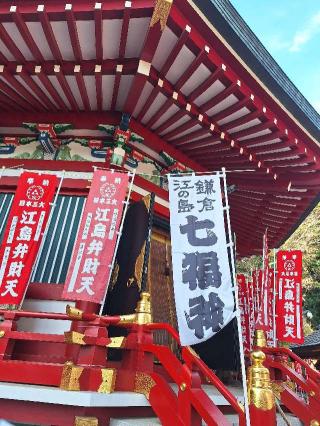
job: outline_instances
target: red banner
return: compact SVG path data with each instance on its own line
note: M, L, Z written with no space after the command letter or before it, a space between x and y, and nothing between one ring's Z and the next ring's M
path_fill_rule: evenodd
M129 177L127 173L116 172L101 170L96 170L94 174L93 180L82 217L75 247L67 275L62 297L66 299L90 301L97 303L102 303L109 280L111 264L117 239Z
M23 299L29 281L33 266L47 221L57 182L57 177L54 175L49 175L24 172L20 177L7 223L6 229L0 251L1 268L0 271L0 305L7 305L19 307Z
M278 297L276 306L277 322L277 336L278 340L293 343L303 343L304 339L303 334L302 309L302 253L299 249L292 251L279 251L277 254L277 289Z
M263 271L261 270L254 270L252 274L252 281L253 299L255 318L256 322L258 321L259 317L260 307L261 301L262 283L263 275Z
M274 269L272 268L268 268L268 290L267 288L268 294L267 298L268 320L268 326L266 332L267 342L267 346L272 347L274 347L275 342L274 339L274 335L275 331L274 328L274 305L275 301L274 292Z
M250 315L249 308L249 297L245 274L237 274L238 290L238 299L240 314L240 320L242 332L243 344L245 351L250 351L250 339L251 341L250 332L250 325L249 320L250 322L249 313Z
M255 324L255 316L254 295L254 287L253 282L252 280L247 282L248 300L249 323L250 335L250 350L252 349L253 345L254 338Z

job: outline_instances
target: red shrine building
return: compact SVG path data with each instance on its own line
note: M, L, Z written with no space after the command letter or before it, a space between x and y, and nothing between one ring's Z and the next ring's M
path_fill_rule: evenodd
M59 191L20 314L1 305L0 319L0 417L17 424L50 425L122 425L127 424L202 425L246 424L243 406L243 392L237 388L227 388L190 347L179 351L172 281L167 173L204 172L226 170L232 230L236 237L236 253L238 258L261 253L263 234L268 227L269 248L279 248L320 200L320 117L285 74L227 0L113 0L105 1L79 0L69 3L65 0L2 0L0 7L0 240L3 236L21 170L55 174L60 182ZM149 294L139 302L132 320L98 316L100 307L93 303L64 301L62 291L94 170L102 168L135 172L131 195L131 202L140 200L149 193L155 194L149 273ZM251 424L274 424L271 383L283 408L307 424L320 425L320 378L295 354L267 351L254 358L248 374L253 389L255 371L265 385L267 404L254 406ZM292 356L306 368L308 378L295 374L279 360ZM126 327L126 336L109 338L108 327L117 324ZM303 398L285 385L288 376L304 390ZM107 356L112 350L124 351L120 361ZM257 339L257 348L264 344Z

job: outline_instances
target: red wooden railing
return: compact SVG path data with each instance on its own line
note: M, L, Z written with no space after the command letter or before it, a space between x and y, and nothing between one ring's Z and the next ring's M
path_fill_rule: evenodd
M289 349L285 348L270 348L265 347L260 348L266 355L265 366L269 368L271 372L274 384L277 389L276 393L282 404L305 424L317 424L311 422L319 421L320 415L320 373L313 369L303 360ZM294 362L302 367L306 373L305 377L290 366L290 362ZM298 387L302 390L304 395L297 393ZM290 382L295 384L294 388L290 387Z
M239 420L239 426L245 426L245 415L242 407L237 400L216 376L189 347L181 348L181 360L166 346L153 344L153 331L165 329L180 346L178 334L170 325L164 323L150 324L122 324L119 317L100 317L94 314L83 313L78 318L63 314L20 311L0 311L5 320L0 325L0 381L56 386L60 386L65 365L60 362L51 362L43 355L45 361L34 362L24 359L15 352L15 344L22 341L43 342L59 345L59 350L64 352L66 361L71 357L75 369L79 365L83 371L79 381L79 390L98 390L101 385L101 372L108 369L107 354L107 347L111 340L108 336L107 331L109 325L116 325L128 329L128 335L125 340L125 345L121 347L123 355L120 367L116 370L115 390L140 392L145 394L156 414L164 426L200 426L203 420L210 426L226 426L231 425L225 416L209 397L202 386L200 374L206 377L210 383L229 403ZM29 318L76 321L79 325L80 343L72 344L65 343L65 337L60 335L17 331L17 321L21 318ZM154 370L154 356L159 360L166 373L178 387L177 395L172 389L170 382L162 375ZM76 349L70 352L70 346Z

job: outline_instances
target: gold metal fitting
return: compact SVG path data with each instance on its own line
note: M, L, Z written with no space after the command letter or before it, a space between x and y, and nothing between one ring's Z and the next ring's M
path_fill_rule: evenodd
M0 338L4 337L5 333L5 331L4 330L0 330Z
M310 391L309 395L312 397L316 396L315 395L315 391Z
M312 421L311 419L310 426L320 426L320 422L318 420L314 419Z
M102 381L99 387L98 392L101 393L111 393L113 392L115 388L115 384L116 380L117 370L112 368L102 368L101 371Z
M248 370L248 394L249 404L253 405L257 408L264 411L269 411L275 407L275 400L273 392L271 386L269 370L262 365L266 357L262 351L255 351L251 353L252 366Z
M187 387L186 383L184 382L183 381L180 385L180 389L181 391L185 391Z
M109 348L122 348L124 347L126 342L126 338L124 336L120 336L118 337L110 337L111 341L111 342L106 345Z
M98 426L98 419L95 417L84 417L76 416L74 426Z
M66 310L66 314L72 319L82 319L83 315L83 311L77 308L73 307L69 305L67 305Z
M60 389L72 391L76 391L80 390L80 385L79 380L83 370L83 368L78 366L75 366L72 361L67 361L64 365L62 373L60 385Z
M148 324L152 322L151 308L150 293L146 292L142 292L140 295L140 299L135 310L135 314L127 315L120 316L120 323L127 324L137 324L141 325Z
M64 332L64 335L65 343L71 344L86 345L85 340L84 342L85 335L81 333L74 331L70 331L68 332Z
M254 342L254 344L253 342L254 347L265 347L267 346L266 337L265 331L257 329L256 331L255 329Z

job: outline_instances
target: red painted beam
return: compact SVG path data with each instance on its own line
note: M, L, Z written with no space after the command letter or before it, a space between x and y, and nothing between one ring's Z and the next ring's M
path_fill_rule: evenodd
M96 59L98 64L101 64L103 60L103 25L102 12L101 8L95 7L94 11L95 31L95 37L96 55Z
M61 71L61 67L60 70L60 71L55 74L64 93L70 104L72 109L76 111L79 111L79 107L73 94L72 90L71 90L69 85L65 76Z
M43 56L40 50L34 40L22 16L19 12L19 7L18 5L17 11L13 12L12 15L13 20L15 23L22 37L29 49L32 53L35 59L39 64L43 62L44 60Z
M39 110L39 107L35 108L31 103L27 101L20 95L7 84L4 81L0 80L0 90L5 93L5 95L15 102L20 106L27 109L27 110L34 109L37 111Z
M223 125L220 125L221 130L225 131L223 132L229 131L233 129L238 126L245 124L252 120L259 118L261 121L262 115L261 111L257 110L249 111L250 112L237 119L235 119Z
M113 125L118 124L121 118L121 113L117 112L102 112L104 113L96 112L61 112L49 112L13 113L6 117L0 116L0 126L7 127L20 127L23 122L59 123L71 123L75 128L86 129L92 129L97 130L98 124L105 123Z
M81 48L76 24L76 20L72 9L73 5L71 3L70 5L66 5L66 7L72 6L71 7L71 9L66 9L65 14L69 32L69 34L74 55L75 59L78 63L82 61L83 57L82 56Z
M122 25L120 38L119 53L119 58L122 59L125 57L126 46L127 42L128 32L130 19L131 13L131 4L130 7L125 7L123 11Z
M65 111L69 110L68 109L62 98L60 96L56 89L46 74L41 71L37 75L37 76L46 89L57 104L60 108L61 110Z
M244 98L240 100L236 103L224 109L218 113L213 115L211 118L213 121L218 123L221 119L222 120L245 107L249 109L253 107L253 100L249 97L244 97Z
M121 75L123 74L119 71L117 71L114 79L113 92L111 102L111 108L110 106L111 111L115 111L117 102L119 89L121 80Z
M63 61L63 59L57 42L50 22L47 14L45 9L43 11L39 11L38 13L38 17L41 23L46 39L56 63L61 64ZM49 8L46 4L45 8ZM19 10L20 10L21 13L21 7Z
M16 59L18 61L22 64L25 62L25 57L16 45L12 39L9 35L2 23L0 23L0 37L2 41L8 49Z
M181 107L175 114L154 130L159 134L161 134L165 132L165 131L179 120L186 115L189 115L185 109L186 108L181 109Z
M177 138L170 141L171 144L177 146L182 143L185 143L189 141L192 142L197 138L201 138L201 137L210 133L210 129L206 128L202 128L194 131L186 135ZM197 124L201 124L198 122L193 122L193 125ZM212 136L213 140L217 137L216 136ZM165 137L167 139L168 134L166 134Z
M167 133L165 135L166 140L170 140L170 144L171 143L176 146L175 140L176 142L177 139L173 139L181 134L181 133L193 128L197 125L202 124L197 120L191 116L191 119L185 123L179 126ZM202 129L202 131L206 131L207 134L209 130L204 129ZM178 138L178 140L180 140L184 138L184 136L180 137L182 138ZM188 115L187 111L186 112Z
M177 82L175 84L175 88L178 92L179 91L194 73L203 62L206 58L206 54L205 49L202 49L199 53L195 59L184 72L179 78Z
M171 51L166 60L160 71L161 76L165 76L173 64L176 58L185 44L188 39L190 33L188 30L186 25L185 25L174 47Z
M267 121L268 122L263 122L259 124L253 126L241 131L235 132L231 134L232 138L237 139L238 139L249 136L254 135L254 134L264 130L271 130L271 134L274 124L273 122Z
M239 86L235 83L230 83L229 86L224 89L219 93L209 100L200 106L201 110L205 111L205 112L209 110L231 95L235 95L237 98L237 95L239 91Z
M131 122L131 130L136 132L144 137L144 144L152 149L157 152L166 151L167 153L178 161L195 170L196 171L203 171L207 170L197 162L192 160L192 159L173 147L161 138L133 118L132 117Z
M188 102L192 102L196 99L212 86L217 80L223 76L223 72L222 68L216 68L214 72L202 83L193 90L188 96Z
M100 72L96 72L95 75L95 84L97 103L97 109L98 111L102 111L103 107L102 94L102 77Z
M45 105L47 109L52 111L57 111L57 108L55 104L51 101L47 95L41 88L38 84L36 84L29 74L22 69L22 70L19 74L20 76L25 82L28 86L42 101Z
M81 70L80 71L75 73L76 80L77 82L81 97L84 107L85 111L90 111L91 109L90 103L87 90L85 84L84 78L82 73Z
M153 88L151 92L141 109L137 116L137 121L142 121L143 118L146 114L156 98L160 91L160 89L158 85L154 87Z
M148 121L145 125L146 125L146 127L150 128L165 114L174 103L172 98L168 98L164 103L157 111Z
M80 68L83 75L89 75L94 76L96 73L96 66L97 62L94 60L84 60L79 62L73 61L63 61L60 65L60 71L65 75L75 75L75 66L80 64ZM114 75L116 72L116 68L120 61L119 59L104 59L101 64L101 75ZM123 65L122 74L132 75L136 73L139 63L139 59L135 58L124 58L122 65ZM52 76L56 74L55 65L58 65L57 61L49 60L42 63L41 66L42 72L49 76ZM5 62L4 70L13 75L17 74L17 66L21 66L21 63L15 61ZM29 73L31 75L36 75L35 67L38 64L34 61L26 61L23 65L22 69Z
M1 73L2 77L9 83L11 87L13 87L18 94L28 101L29 104L33 106L35 110L40 110L47 107L45 105L42 101L40 97L40 99L38 99L34 96L13 76L5 71Z
M4 106L10 110L8 111L25 111L25 108L17 103L4 93L0 91L0 106ZM0 116L1 118L1 114Z
M156 24L148 28L144 41L140 56L139 66L136 74L133 80L123 109L126 113L132 114L134 110L136 105L139 100L143 90L146 82L151 70L151 63L153 59L155 54L162 35L162 32L160 22L157 22Z

